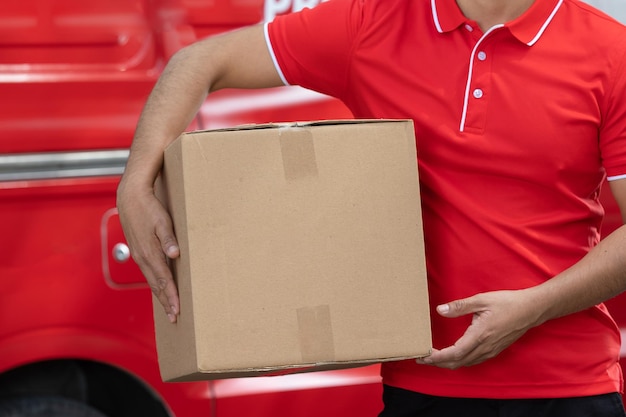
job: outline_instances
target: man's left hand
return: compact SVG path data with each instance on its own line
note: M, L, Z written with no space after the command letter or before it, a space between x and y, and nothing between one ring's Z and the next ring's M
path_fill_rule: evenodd
M478 364L496 356L518 339L529 329L540 323L540 310L532 296L533 291L529 290L499 291L478 294L468 298L450 302L437 306L437 312L444 317L453 318L469 314L473 314L472 322L461 338L453 345L440 350L434 349L430 356L416 360L420 364L426 364L451 369Z

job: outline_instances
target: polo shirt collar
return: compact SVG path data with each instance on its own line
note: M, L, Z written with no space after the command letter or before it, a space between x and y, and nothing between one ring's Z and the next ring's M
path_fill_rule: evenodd
M541 36L552 20L554 16L562 4L563 0L536 0L530 8L521 16L505 25L518 40L530 46L532 46ZM452 31L467 23L468 19L463 15L455 0L431 0L431 6L434 23L438 32L443 33Z

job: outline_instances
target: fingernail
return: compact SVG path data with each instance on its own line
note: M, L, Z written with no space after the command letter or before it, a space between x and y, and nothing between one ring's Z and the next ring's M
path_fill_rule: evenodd
M440 314L444 314L449 312L450 308L448 304L445 304L437 306L437 310Z
M427 365L432 363L432 360L428 357L424 357L416 359L416 361L418 364L422 364Z
M174 246L169 246L167 249L167 255L171 257L174 256L176 256L179 250L178 246Z
M174 323L176 322L176 318L174 314L168 313L167 315L170 322L170 323Z

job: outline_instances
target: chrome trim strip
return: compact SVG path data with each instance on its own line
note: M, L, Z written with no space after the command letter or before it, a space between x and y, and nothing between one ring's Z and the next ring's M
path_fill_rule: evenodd
M122 174L129 154L129 150L106 150L71 152L29 153L0 155L0 182L14 181L77 178L99 176L116 176Z

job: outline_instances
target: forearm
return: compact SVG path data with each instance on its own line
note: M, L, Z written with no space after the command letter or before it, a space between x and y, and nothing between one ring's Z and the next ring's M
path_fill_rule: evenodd
M117 204L124 233L131 249L131 254L141 269L153 292L163 306L170 321L175 322L180 309L177 291L165 258L175 259L180 253L170 220L162 205L155 199L153 187L155 180L162 166L164 149L188 126L208 92L212 73L203 70L197 56L188 49L180 52L171 59L147 101L137 126L128 162L118 189Z
M156 177L161 167L163 151L190 123L208 93L210 79L210 75L200 69L200 61L188 50L182 50L171 59L155 86L146 103L137 125L123 181L130 181L134 184L142 187L151 188Z
M540 322L563 316L583 310L605 301L617 295L626 290L626 226L622 226L602 241L576 264L541 285L531 289L541 308Z

